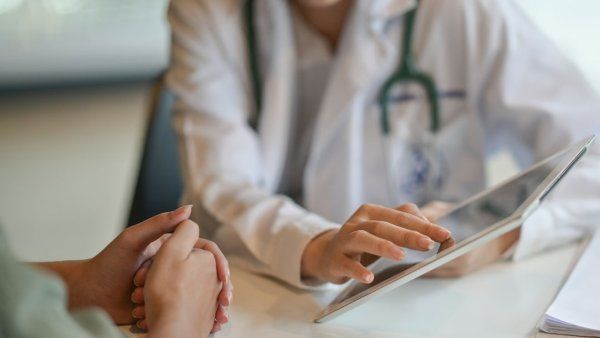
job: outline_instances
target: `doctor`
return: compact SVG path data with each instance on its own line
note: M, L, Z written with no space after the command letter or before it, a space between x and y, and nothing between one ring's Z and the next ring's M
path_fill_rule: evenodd
M573 65L528 20L511 0L381 0L361 1L339 0L172 0L169 17L173 33L172 62L166 81L177 97L173 124L179 136L185 181L184 202L204 207L193 215L205 234L217 242L233 261L238 260L255 270L278 278L304 289L326 281L338 283L351 278L367 283L373 278L367 266L380 256L402 260L402 247L424 250L448 237L448 232L430 223L412 201L420 205L436 200L454 203L483 190L486 182L484 164L489 154L503 146L510 149L524 168L587 135L600 132L600 100ZM509 253L516 259L576 239L600 219L600 154L597 145L562 185L522 227L442 271L439 275L460 275Z

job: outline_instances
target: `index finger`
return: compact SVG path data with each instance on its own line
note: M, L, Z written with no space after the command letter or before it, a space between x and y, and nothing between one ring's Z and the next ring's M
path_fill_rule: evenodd
M225 256L220 249L217 244L209 240L202 238L198 238L195 245L195 248L202 249L210 252L214 255L217 267L217 273L220 281L224 282L228 282L230 274L228 261Z
M166 233L170 232L179 224L190 217L192 205L185 205L173 211L162 213L130 227L126 231L134 240L136 248L141 250L154 241Z
M395 210L412 214L424 220L429 222L429 219L425 216L421 210L417 205L410 203L408 204L404 204L399 206L395 208Z
M143 286L144 286L149 268L152 262L151 260L147 260L147 261L142 264L142 265L137 271L134 276L133 281L134 285L138 287Z
M220 303L224 306L229 306L232 296L232 288L230 274L229 264L225 256L217 245L213 242L209 240L203 238L199 238L196 243L196 248L203 249L212 253L215 258L217 270L217 274L220 281L223 282L223 289L219 297Z
M370 220L383 221L411 230L416 231L429 237L438 242L442 242L450 237L450 232L442 227L425 220L420 217L407 212L404 212L376 205L371 205L367 210L367 215Z
M157 254L157 260L162 259L172 259L183 260L187 258L193 249L199 237L199 229L197 224L190 220L186 220L179 224L176 228L172 236L166 240Z

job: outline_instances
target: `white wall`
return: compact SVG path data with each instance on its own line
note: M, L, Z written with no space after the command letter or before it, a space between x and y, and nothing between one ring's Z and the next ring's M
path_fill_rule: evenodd
M598 92L600 91L600 0L514 0L519 4L539 28L547 34L567 56L571 58ZM488 164L487 173L489 180L489 184L494 184L511 176L518 170L510 154L506 152L499 152Z
M600 0L516 0L530 16L535 23L553 39L566 55L573 59L598 91L600 91Z

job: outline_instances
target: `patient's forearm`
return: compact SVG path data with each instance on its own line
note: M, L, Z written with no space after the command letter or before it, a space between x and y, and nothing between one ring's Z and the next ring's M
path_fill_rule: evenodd
M53 273L59 276L63 281L68 291L68 305L70 309L91 305L88 296L84 290L85 284L89 282L86 277L86 264L89 260L70 260L72 261L40 262L32 263L32 265L39 268Z

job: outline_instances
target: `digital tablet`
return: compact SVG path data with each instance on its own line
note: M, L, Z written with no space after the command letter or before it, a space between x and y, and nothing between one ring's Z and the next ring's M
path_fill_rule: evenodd
M593 135L534 165L525 171L473 197L458 205L435 223L452 230L452 238L426 253L422 254L418 261L408 262L394 262L390 260L382 259L371 267L375 276L374 281L368 285L353 281L316 317L315 322L322 322L333 318L359 305L376 296L382 295L504 234L520 226L523 222L539 205L546 196L587 151L594 139Z

